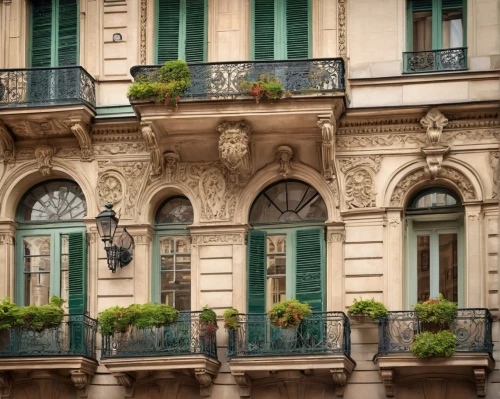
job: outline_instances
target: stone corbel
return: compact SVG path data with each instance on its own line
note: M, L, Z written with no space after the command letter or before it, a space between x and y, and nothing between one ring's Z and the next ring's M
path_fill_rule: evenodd
M173 151L167 151L162 155L165 161L166 177L166 181L169 183L173 183L177 181L177 177L178 163L180 162L180 158L179 154Z
M293 156L293 151L291 147L285 146L279 146L275 151L276 160L279 164L279 173L286 179L288 174L290 173L291 167L291 160Z
M151 177L155 179L159 178L163 172L163 158L159 148L158 139L158 134L155 130L153 124L150 122L141 122L141 131L146 143L148 149L150 154L151 170Z
M432 147L427 147L421 149L426 157L427 165L428 165L425 169L426 174L428 174L433 181L436 177L441 169L442 164L444 155L449 151L449 147L439 146L434 146Z
M252 162L249 141L249 137L252 127L248 122L243 120L239 121L223 121L217 128L220 134L218 146L219 150L219 157L222 165L228 169L233 182L237 182L240 178L245 179L251 174L252 166Z
M0 160L7 164L15 164L15 145L14 140L9 128L2 122L0 120Z
M330 369L335 386L335 396L339 397L343 397L344 395L345 388L347 384L349 376L348 372L344 369L342 368L338 368L340 369Z
M481 397L485 397L487 393L487 370L483 368L474 368L474 376L476 383L477 396Z
M321 129L322 133L321 158L322 174L327 181L331 181L335 179L336 175L335 158L335 144L336 120L332 121L330 116L326 115L319 115L317 124Z
M240 396L241 399L249 399L251 394L251 380L249 376L244 372L232 372L232 374L238 386L239 386Z
M206 371L208 370L202 369L195 369L195 376L197 380L200 385L200 395L202 398L207 397L211 397L211 393L213 384L212 378L214 377Z
M134 380L129 374L122 372L115 372L117 373L112 373L113 377L117 380L118 384L125 387L125 398L133 398L134 396L135 381Z
M70 373L72 382L76 388L78 393L78 399L84 399L88 398L88 388L90 384L91 376L81 370L71 370Z
M78 140L81 151L81 161L89 162L93 160L92 151L92 146L89 128L88 124L84 122L79 119L72 119L70 122L70 126L71 130Z
M38 164L39 171L42 176L50 176L52 167L51 161L54 154L54 147L47 145L42 145L35 148L35 156L37 160Z
M394 381L395 373L393 369L380 369L380 373L385 389L386 393L386 397L394 397L395 393L395 385Z
M12 381L8 374L5 372L0 372L0 398L3 399L10 399L12 396Z
M432 108L421 120L420 123L427 131L427 139L430 145L434 145L438 144L440 140L443 129L448 123L448 119L436 108Z

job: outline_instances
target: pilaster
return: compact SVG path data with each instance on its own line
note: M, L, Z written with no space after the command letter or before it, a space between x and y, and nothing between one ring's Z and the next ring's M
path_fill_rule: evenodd
M327 255L326 266L326 286L327 298L326 300L327 310L332 311L344 311L344 279L345 275L344 270L344 259L345 227L343 223L331 224L326 226L326 251Z
M127 230L134 240L135 247L133 257L134 257L133 264L134 269L133 273L134 279L134 303L148 303L151 299L151 290L150 286L151 274L151 252L152 238L154 234L154 229L149 225L137 225L133 226L128 226ZM129 268L132 264L128 266Z
M14 255L15 251L14 244L14 240L17 228L17 224L13 221L8 220L0 222L0 297L8 296L13 297L14 295Z
M465 291L464 300L464 307L471 308L484 307L486 293L484 292L485 280L484 272L482 266L482 250L484 241L482 239L482 217L480 204L465 205L465 235L464 239L465 247L465 259L463 263L465 269L463 273L465 284L463 284Z
M387 275L386 280L386 288L387 305L390 310L398 310L403 309L403 276L404 266L402 248L403 250L403 235L402 208L387 209L387 216L386 233L387 239L385 245L386 251L387 267L386 271Z

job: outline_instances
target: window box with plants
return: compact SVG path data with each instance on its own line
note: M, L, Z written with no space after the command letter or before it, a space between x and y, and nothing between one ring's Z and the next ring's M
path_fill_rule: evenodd
M359 323L368 323L377 322L381 319L387 316L388 312L385 306L380 302L376 301L373 297L372 299L368 300L359 299L361 300L354 299L354 303L349 307L348 314L351 319Z
M243 93L254 97L256 104L265 99L273 101L281 99L284 95L288 94L285 90L279 78L272 73L261 73L255 78L248 76L241 80L239 86L239 90Z

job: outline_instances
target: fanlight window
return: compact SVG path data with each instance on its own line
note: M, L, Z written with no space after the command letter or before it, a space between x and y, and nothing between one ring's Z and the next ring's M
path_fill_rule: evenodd
M250 214L250 223L279 223L309 221L325 221L327 218L326 204L318 192L310 186L302 182L296 181L281 181L267 188L258 196L253 205Z
M75 182L58 180L56 181L48 181L38 185L29 190L20 203L18 216L21 221L48 221L52 222L84 219L87 213L87 208L84 195L80 187Z
M190 201L185 197L172 197L165 202L160 208L157 213L156 220L157 224L193 224L193 208Z
M423 210L431 211L436 210L436 211L453 208L461 207L460 201L456 194L447 189L438 187L420 192L410 203L408 210L411 211L425 211Z

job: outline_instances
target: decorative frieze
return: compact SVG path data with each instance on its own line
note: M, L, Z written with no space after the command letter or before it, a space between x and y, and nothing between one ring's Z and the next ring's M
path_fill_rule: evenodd
M62 148L56 152L54 156L61 158L74 158L76 159L81 157L81 150L78 148L73 148L69 147L71 148Z
M347 57L347 39L346 16L346 0L338 0L338 34L339 52L339 56L343 57Z
M426 136L419 134L398 134L394 135L359 136L347 136L337 137L336 142L339 149L345 150L353 148L374 148L396 146L400 147L406 144L419 145L426 143Z
M344 174L355 168L360 167L368 167L376 173L380 172L382 156L378 156L358 157L343 158L339 159L340 169Z
M237 182L240 178L245 179L250 175L252 168L252 162L249 144L249 135L251 131L251 125L242 119L241 121L224 121L218 126L218 130L221 134L219 138L218 149L219 147L219 157L222 164L229 170L232 182Z
M94 145L93 147L94 155L128 155L143 154L147 154L148 150L145 142L130 142L124 143L116 142L118 143L102 144Z
M141 0L140 24L140 63L144 65L147 63L146 53L147 39L147 0Z
M92 129L92 137L94 143L106 143L106 142L114 144L121 142L140 141L141 143L143 139L139 124L135 123L129 123L125 124L117 124L109 125L105 124L101 125L94 125Z
M42 176L50 176L52 167L51 161L54 154L54 147L47 145L41 145L35 148L35 156L38 163L38 167L39 171Z
M278 146L275 151L276 160L279 164L279 168L278 172L286 179L290 173L291 169L291 162L293 155L293 151L291 147L287 146Z
M235 234L214 234L192 235L192 244L197 245L224 244L244 244L245 240L245 235L242 233Z

